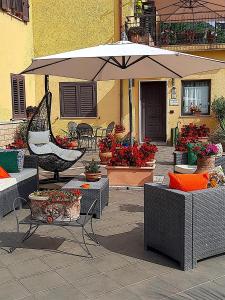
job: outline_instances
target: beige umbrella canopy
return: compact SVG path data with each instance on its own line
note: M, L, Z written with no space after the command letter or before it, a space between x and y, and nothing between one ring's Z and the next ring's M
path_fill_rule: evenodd
M189 75L212 70L217 70L225 68L225 62L187 54L129 42L127 41L121 41L114 44L109 44L61 53L49 56L36 58L32 60L32 64L21 74L28 74L51 75L96 81L122 79L143 78L181 78ZM130 125L130 132L132 137L132 95L131 91L132 87L131 80L129 80L129 103Z
M161 21L184 20L196 20L208 18L208 19L219 18L225 18L225 0L155 0L156 9Z

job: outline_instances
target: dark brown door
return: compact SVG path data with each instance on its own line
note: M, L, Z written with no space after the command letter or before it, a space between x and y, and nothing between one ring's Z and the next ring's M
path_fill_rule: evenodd
M154 141L166 141L166 82L152 81L154 82L142 82L140 87L141 91L141 108L142 139L145 137L150 137Z

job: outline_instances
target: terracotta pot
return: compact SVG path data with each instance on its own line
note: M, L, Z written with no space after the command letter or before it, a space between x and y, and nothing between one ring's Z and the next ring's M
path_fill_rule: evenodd
M198 137L198 141L200 142L207 143L209 138L207 137Z
M194 116L199 117L201 116L201 112L199 111L195 111L193 114Z
M120 141L124 138L125 134L125 132L116 132L114 135L115 139L119 141Z
M68 148L73 149L78 147L78 143L75 139L74 141L72 141L68 144Z
M112 152L103 152L105 153L100 152L99 155L100 159L102 164L107 164L108 162L112 157Z
M80 214L80 201L82 197L75 198L74 201L55 201L53 202L49 201L49 197L45 196L40 196L34 195L33 193L29 195L29 199L31 200L32 219L37 220L43 221L44 222L51 223L54 221L69 221L76 220L79 218Z
M100 180L101 176L101 175L100 171L99 173L85 173L86 179L86 181L90 182L94 182Z
M154 167L137 167L111 166L107 166L106 169L107 169L107 173L109 180L109 184L112 186L142 186L146 183L149 182L153 182L153 173Z
M198 158L197 161L197 168L195 172L193 172L197 174L200 173L207 173L214 169L215 167L215 156L209 156L211 157Z

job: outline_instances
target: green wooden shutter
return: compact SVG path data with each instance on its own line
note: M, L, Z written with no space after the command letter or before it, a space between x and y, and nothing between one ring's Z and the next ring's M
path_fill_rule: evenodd
M13 119L19 119L26 118L26 108L25 89L25 81L24 77L25 76L12 74L11 77L12 98Z
M60 98L61 116L64 117L77 117L78 115L78 103L77 105L78 99L78 92L77 85L76 85L72 83L60 83Z
M23 20L26 22L30 21L29 20L29 1L27 0L23 0L23 1L22 5L23 3L22 9L23 7Z
M95 117L97 116L96 89L96 83L94 82L89 82L85 83L81 83L79 86L79 115L82 117Z

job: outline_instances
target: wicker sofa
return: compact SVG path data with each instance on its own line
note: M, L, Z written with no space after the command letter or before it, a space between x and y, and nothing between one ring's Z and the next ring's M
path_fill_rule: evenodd
M24 161L24 170L19 173L9 174L13 177L8 180L0 179L0 219L7 214L13 210L13 202L15 198L20 197L26 199L30 193L38 189L38 160L36 156L25 156ZM22 203L18 200L17 206L19 207Z
M144 209L144 237L145 249L154 249L170 257L178 262L183 270L187 270L192 269L197 266L197 261L208 257L223 253L225 252L225 187L221 187L217 188L191 192L187 193L181 191L168 189L166 185L149 184L145 184Z

